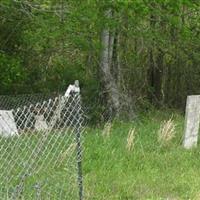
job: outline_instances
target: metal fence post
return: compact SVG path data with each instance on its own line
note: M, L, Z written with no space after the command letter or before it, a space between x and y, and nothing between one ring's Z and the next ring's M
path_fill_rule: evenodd
M79 126L76 131L76 135L77 149L77 160L78 174L78 178L79 194L79 200L83 200L83 185L82 170L82 155L81 140L81 131Z
M76 199L83 200L84 198L82 168L82 135L84 128L84 115L81 102L80 89L77 80L74 85L69 85L64 95L54 97L47 99L35 99L38 101L23 102L21 107L13 105L9 108L12 110L0 110L0 171L0 198L16 200L19 199L30 199L34 198L38 199L67 199L72 200ZM63 172L66 178L63 181Z
M74 85L77 87L77 91L75 95L77 95L77 99L78 103L76 105L78 111L76 111L78 116L76 116L77 118L77 123L75 128L76 130L75 132L76 136L77 154L77 162L78 178L79 196L79 200L83 200L83 183L82 166L82 149L81 142L82 124L83 120L81 103L80 91L79 86L79 82L77 81L76 80Z

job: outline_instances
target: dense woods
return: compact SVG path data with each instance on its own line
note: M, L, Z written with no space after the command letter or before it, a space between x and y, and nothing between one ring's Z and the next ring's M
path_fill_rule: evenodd
M134 115L135 105L144 108L154 105L158 107L165 106L175 108L183 108L185 104L185 99L188 94L200 94L200 0L194 0L103 0L99 1L91 0L67 0L29 0L25 1L15 0L1 0L0 5L0 94L43 93L58 91L64 91L67 85L79 78L85 100L90 103L96 102L102 106L109 105L110 111L115 114L122 112Z

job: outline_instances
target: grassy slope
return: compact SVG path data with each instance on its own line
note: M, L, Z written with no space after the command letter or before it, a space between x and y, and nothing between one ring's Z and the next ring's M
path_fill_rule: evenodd
M171 113L161 112L153 112L155 113L145 114L145 117L141 115L135 122L126 123L118 122L114 123L110 137L106 138L102 136L102 128L96 129L88 129L85 138L84 173L85 195L86 199L99 200L114 200L120 199L124 200L139 199L151 199L155 200L162 199L195 199L200 199L200 146L196 149L189 151L184 150L181 146L183 129L183 115L175 114L173 118L176 124L176 136L172 142L166 147L161 147L157 141L157 132L162 121L170 118ZM135 127L137 132L134 149L129 152L126 149L126 141L128 132L131 127Z

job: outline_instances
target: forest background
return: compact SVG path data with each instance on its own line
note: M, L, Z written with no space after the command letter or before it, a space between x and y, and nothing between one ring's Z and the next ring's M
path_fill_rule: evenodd
M23 1L15 0L1 0L0 5L0 95L14 95L28 93L40 93L63 92L70 83L77 79L80 81L84 101L94 109L96 113L100 113L104 110L108 110L113 116L134 116L138 108L144 110L154 107L164 107L184 110L186 97L190 94L200 94L200 1L196 0L86 0L67 0L27 0Z

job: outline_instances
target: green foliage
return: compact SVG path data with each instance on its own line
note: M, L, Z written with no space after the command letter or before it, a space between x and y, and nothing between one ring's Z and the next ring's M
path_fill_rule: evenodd
M154 1L150 0L104 1L49 1L45 0L37 1L10 1L3 0L0 4L0 39L1 43L0 52L6 58L1 58L1 68L12 65L8 70L3 69L3 75L1 75L1 94L14 92L20 94L23 87L24 92L39 92L61 90L65 90L66 86L74 80L79 79L84 89L84 94L88 94L88 99L95 95L99 97L102 92L101 74L99 72L99 62L101 46L100 39L102 28L109 27L115 38L113 51L114 51L113 71L117 69L116 57L120 67L120 80L115 80L120 83L120 90L131 98L133 102L143 102L147 99L152 103L160 102L160 104L175 107L182 108L185 104L185 97L189 94L200 93L199 85L200 83L199 74L200 70L199 63L199 30L200 26L199 21L199 2L191 0L164 0ZM102 14L108 8L112 10L112 17L109 19ZM150 77L151 69L154 74ZM152 54L152 60L150 60L150 54ZM12 76L9 69L12 68ZM153 82L150 81L153 76Z
M12 94L17 92L20 93L20 91L24 86L24 78L26 77L26 73L24 72L23 68L19 59L11 57L12 56L7 56L4 54L0 54L0 72L1 70L0 77L0 83L1 81L0 90L5 94Z

